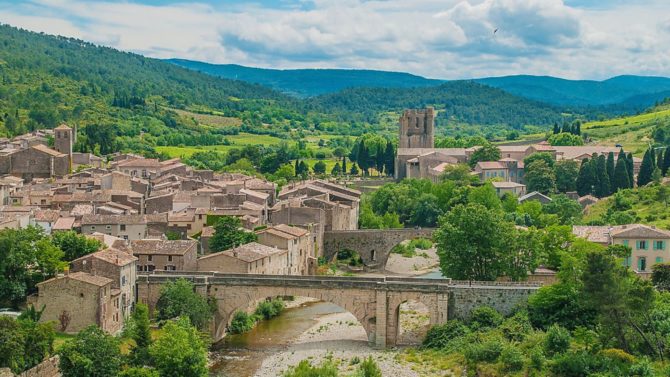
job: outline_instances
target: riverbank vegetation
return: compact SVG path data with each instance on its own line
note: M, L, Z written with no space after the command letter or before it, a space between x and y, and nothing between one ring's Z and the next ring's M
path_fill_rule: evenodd
M670 294L656 290L651 282L642 280L621 263L628 251L621 247L604 247L588 242L562 255L558 283L542 288L529 299L528 304L518 308L505 318L490 307L480 307L465 321L454 320L431 328L420 348L408 350L400 356L400 360L416 363L418 370L448 370L456 374L499 376L519 375L532 376L663 376L670 371L667 363L670 334L666 327L670 320Z
M337 362L329 359L319 365L313 365L307 360L301 361L297 366L293 367L283 374L283 377L382 377L381 371L375 362L370 356L361 361L360 358L355 358L350 361L351 365L358 365L358 366L353 374L344 374L340 372Z
M234 313L232 321L227 330L232 334L240 334L252 330L257 323L262 320L268 320L281 314L285 307L284 301L280 298L274 298L269 300L265 300L258 304L256 308L252 314L250 314L245 311L239 310Z

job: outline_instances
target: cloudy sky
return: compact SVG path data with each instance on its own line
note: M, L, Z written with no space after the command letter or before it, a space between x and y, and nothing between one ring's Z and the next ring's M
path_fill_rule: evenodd
M99 44L158 58L176 57L215 63L229 63L272 68L357 68L405 71L430 77L450 79L519 74L550 75L576 79L601 79L620 74L634 74L670 76L670 0L294 0L220 1L137 0L117 1L45 0L16 1L0 0L0 22L32 30L75 37Z

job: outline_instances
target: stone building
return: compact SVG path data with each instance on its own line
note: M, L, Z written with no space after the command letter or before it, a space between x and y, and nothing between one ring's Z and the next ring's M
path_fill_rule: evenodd
M258 243L275 248L283 249L288 251L287 259L288 261L287 274L292 275L307 275L309 271L309 266L316 264L316 255L314 255L313 244L312 240L308 231L304 229L283 224L279 224L259 231L256 233L258 237Z
M134 255L138 258L137 267L138 271L150 272L155 270L174 271L195 271L197 266L197 254L198 250L197 241L193 240L174 240L147 239L131 241L129 245L130 249Z
M399 148L434 148L434 127L435 111L431 106L425 109L417 109L405 110L399 121L400 126L399 133Z
M573 226L573 233L577 236L605 246L612 245L624 245L631 248L631 256L624 260L624 264L639 273L647 274L651 272L651 265L658 263L662 263L670 260L670 249L667 244L670 242L670 231L659 229L654 226L650 226L641 224L629 224L631 225L607 226Z
M197 270L201 271L227 273L250 274L277 275L287 275L291 270L291 259L287 250L268 246L256 242L252 242L232 249L207 255L199 258L197 262Z
M73 272L85 272L93 275L106 277L112 280L112 289L118 289L120 292L119 306L122 318L125 319L130 314L135 301L135 286L137 269L136 265L138 259L126 252L115 249L110 248L90 254L74 260L70 264L70 270Z
M42 144L38 144L27 148L9 151L0 153L0 174L6 174L20 177L26 180L31 180L35 178L40 178L61 177L67 175L70 171L70 157L66 154L54 150Z
M63 276L59 276L37 284L38 292L34 305L38 308L45 307L40 321L47 322L54 321L59 328L63 322L67 322L67 326L63 331L69 333L76 333L91 325L96 325L106 332L114 334L122 330L123 320L120 309L120 290L112 288L113 280L102 276L98 276L83 272L74 272Z

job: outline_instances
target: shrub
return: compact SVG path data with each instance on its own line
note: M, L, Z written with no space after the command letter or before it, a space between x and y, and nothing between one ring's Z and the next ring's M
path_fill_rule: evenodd
M501 330L506 339L510 341L523 341L528 334L532 332L532 326L530 322L527 313L524 311L522 311L517 313L511 317L504 320L500 327Z
M280 299L273 299L273 300L261 302L257 307L255 311L255 314L267 320L277 316L281 313L284 307L284 302Z
M368 357L360 364L358 376L361 377L382 377L381 371L376 363L372 358L373 357Z
M410 242L410 246L413 248L417 248L422 250L426 250L430 249L433 245L433 243L431 240L424 238L418 238L416 239L415 239Z
M500 355L500 360L503 365L504 371L518 371L522 369L524 364L524 360L522 352L518 349L512 346L509 346L504 349Z
M587 352L579 352L577 353L566 353L554 359L550 367L551 370L555 375L565 377L587 377L606 369L603 364L602 360L595 356Z
M495 340L488 340L481 343L475 343L465 348L464 353L466 360L470 363L487 362L491 363L496 361L502 352L503 346L502 342L494 339Z
M284 372L283 377L338 377L338 370L335 365L328 361L323 364L319 366L313 366L306 360L302 360L298 365L290 369L285 373Z
M474 330L490 328L494 328L498 326L502 323L503 319L501 314L491 307L487 306L481 306L474 309L471 314L470 321L470 328Z
M548 355L561 354L565 352L569 349L571 337L569 331L562 327L555 324L550 326L547 332L547 336L545 342L545 350Z
M243 333L249 331L254 327L255 321L253 317L243 311L235 311L233 318L229 327L229 331L234 334L238 334Z
M443 349L449 346L454 340L467 335L470 331L468 327L458 320L450 320L443 324L434 326L429 329L423 342L423 346L427 348L439 349Z
M543 367L545 362L545 358L543 353L542 353L541 349L537 348L532 348L534 349L531 349L529 354L530 362L530 366L534 369L538 370L542 370Z
M670 290L670 263L657 263L652 266L652 281L655 287L660 290L665 291Z
M650 362L647 358L643 358L636 363L631 366L628 373L629 376L640 377L653 377L656 375L652 366Z

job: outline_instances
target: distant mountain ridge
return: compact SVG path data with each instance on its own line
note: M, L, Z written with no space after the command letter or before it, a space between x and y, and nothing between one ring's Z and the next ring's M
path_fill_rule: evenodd
M525 98L557 106L619 108L623 111L638 111L648 107L670 96L670 78L660 77L627 75L614 77L603 81L587 80L571 80L548 76L516 75L512 76L478 78L470 80ZM301 97L310 97L335 93L346 89L359 88L411 88L439 86L448 80L430 79L407 73L369 70L317 69L280 70L249 67L231 64L218 65L181 59L169 59L168 62L187 68L219 77L250 82L263 85L285 93Z

